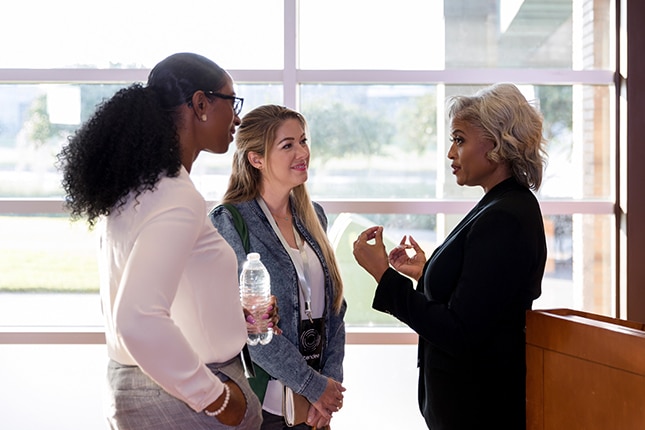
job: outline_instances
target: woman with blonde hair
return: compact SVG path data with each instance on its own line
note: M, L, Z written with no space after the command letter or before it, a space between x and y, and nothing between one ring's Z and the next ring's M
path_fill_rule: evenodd
M540 187L544 163L542 117L513 84L498 84L484 89L472 96L457 96L449 100L451 146L447 154L458 185L481 186L485 194L427 260L423 251L410 235L408 244L405 236L388 255L383 245L382 226L372 227L361 233L354 245L355 258L378 282L373 302L374 309L392 314L419 334L419 406L429 428L435 430L488 428L515 430L525 428L525 313L540 294L546 259L546 243L541 210L533 191ZM418 282L415 289L411 278Z
M252 110L243 118L236 137L236 149L228 188L222 203L233 204L247 225L250 251L260 253L262 261L270 273L272 294L278 298L282 335L265 345L250 346L251 356L260 374L267 373L269 381L265 384L254 384L254 389L263 404L263 429L286 429L282 406L285 386L304 397L311 403L306 421L293 429L321 428L329 424L332 414L341 408L344 389L342 385L345 336L344 319L346 305L343 296L343 284L332 247L326 236L327 218L321 206L311 201L306 186L310 156L305 118L298 112L278 105L265 105ZM247 251L235 226L234 214L221 204L211 212L211 221L236 251L239 264L245 260Z

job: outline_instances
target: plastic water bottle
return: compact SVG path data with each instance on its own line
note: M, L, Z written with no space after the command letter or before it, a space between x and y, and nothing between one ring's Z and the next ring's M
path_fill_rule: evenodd
M273 329L267 326L268 320L262 319L262 315L265 314L270 301L271 292L270 287L270 276L266 268L260 260L260 254L254 252L248 254L240 275L240 296L243 307L250 311L255 319L254 332L249 332L247 340L248 345L267 344L271 341L273 334Z

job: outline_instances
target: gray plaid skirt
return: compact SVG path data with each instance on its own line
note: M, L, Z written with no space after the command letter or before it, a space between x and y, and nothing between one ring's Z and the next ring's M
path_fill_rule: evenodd
M229 429L256 430L260 428L262 420L261 405L248 384L240 357L237 357L225 363L207 365L222 381L232 380L239 385L246 397L247 409L244 419L240 425L235 427L224 425L215 418L202 413L197 413L182 401L170 395L140 370L138 366L123 365L111 360L108 365L108 390L107 419L111 430L161 430L165 429L180 430L196 430Z

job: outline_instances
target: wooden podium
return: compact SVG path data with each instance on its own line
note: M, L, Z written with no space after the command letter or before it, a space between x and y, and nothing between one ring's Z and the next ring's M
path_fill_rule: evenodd
M645 429L645 324L565 309L527 311L526 333L527 389L527 430L618 430Z

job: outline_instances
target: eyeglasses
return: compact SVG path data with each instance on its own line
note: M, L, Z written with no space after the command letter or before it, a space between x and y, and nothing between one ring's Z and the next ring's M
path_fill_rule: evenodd
M227 100L231 100L233 109L236 115L239 116L241 112L243 105L244 99L239 97L234 96L220 93L212 91L204 91L205 95L212 96Z

